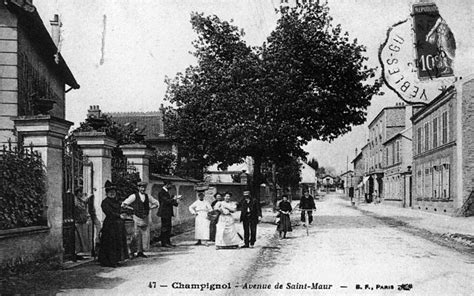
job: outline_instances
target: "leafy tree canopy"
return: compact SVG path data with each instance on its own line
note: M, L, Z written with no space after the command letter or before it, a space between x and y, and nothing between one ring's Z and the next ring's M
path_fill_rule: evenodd
M378 92L380 81L374 80L375 70L363 65L367 58L363 56L366 47L358 44L356 40L350 41L339 25L334 26L326 4L308 3L282 11L276 28L261 47L250 47L242 40L243 32L237 27L214 16L207 16L197 13L191 14L191 23L198 36L194 43L197 65L188 67L184 73L178 73L174 79L167 79L168 89L166 98L177 107L173 110L168 110L166 118L168 133L204 165L220 162L222 167L239 162L246 156L252 156L255 161L254 173L255 187L261 183L260 168L262 162L268 159L278 162L289 157L305 157L306 153L301 147L313 139L322 140L331 140L351 130L351 126L364 123L371 96Z

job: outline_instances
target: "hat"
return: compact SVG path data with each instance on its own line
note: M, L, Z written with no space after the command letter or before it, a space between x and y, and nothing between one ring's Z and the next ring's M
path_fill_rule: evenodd
M142 186L146 186L149 184L147 182L141 181L137 183L138 188L139 187Z
M250 191L243 191L243 195L245 196L246 195L250 195Z
M106 191L106 192L110 190L115 190L118 188L109 180L108 179L105 183L104 187Z

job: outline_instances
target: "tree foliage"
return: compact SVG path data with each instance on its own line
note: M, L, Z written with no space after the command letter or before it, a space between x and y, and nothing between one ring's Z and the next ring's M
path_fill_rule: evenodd
M380 88L380 81L368 81L375 76L375 69L369 69L364 64L366 59L363 55L365 48L356 41L350 41L339 25L333 27L328 6L315 3L309 3L283 11L275 29L261 47L250 47L243 40L242 31L237 27L214 16L192 13L191 23L198 36L194 43L197 65L189 66L184 73L178 73L174 79L167 79L168 89L166 98L177 107L166 112L166 124L168 131L186 152L202 165L220 163L221 167L240 162L248 155L254 158L254 193L258 193L257 188L263 180L260 170L261 164L267 160L279 162L290 157L305 157L306 153L301 147L313 139L322 140L331 140L351 130L351 126L364 123L369 100Z
M12 149L11 146L8 148L4 147L0 154L0 230L32 226L38 226L47 224L44 205L47 191L46 174L41 156L36 152L31 153L32 149Z
M319 163L318 162L315 158L311 158L307 163L310 167L317 171L318 171L319 167Z

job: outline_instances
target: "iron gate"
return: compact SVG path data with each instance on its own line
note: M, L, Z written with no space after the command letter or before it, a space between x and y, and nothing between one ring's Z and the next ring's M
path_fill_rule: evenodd
M78 146L73 142L65 141L63 152L63 194L62 198L63 202L63 238L64 260L75 260L76 251L75 248L75 235L76 230L75 223L75 215L74 211L75 207L75 198L74 194L76 189L83 187L83 192L87 193L92 192L92 176L93 170L92 163L87 160Z

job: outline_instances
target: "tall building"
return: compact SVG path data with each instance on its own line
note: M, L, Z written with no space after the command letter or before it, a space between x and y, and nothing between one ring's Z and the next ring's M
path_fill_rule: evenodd
M473 135L474 129L474 76L459 81L447 89L412 117L414 135L413 148L414 159L413 164L413 207L417 209L446 214L455 214L461 211L465 211L474 188L474 139Z

